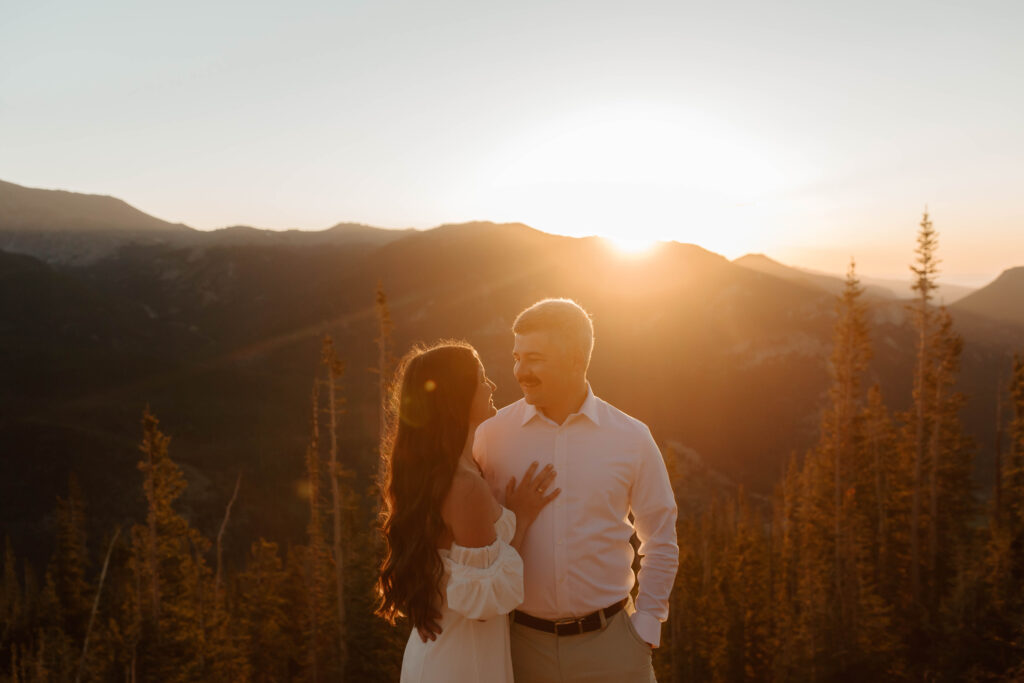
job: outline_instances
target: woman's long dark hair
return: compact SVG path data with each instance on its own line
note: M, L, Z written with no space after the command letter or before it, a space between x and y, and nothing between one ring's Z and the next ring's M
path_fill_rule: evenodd
M391 396L389 436L381 469L383 503L380 524L385 543L385 552L377 585L379 603L375 613L393 624L398 617L408 616L414 628L424 625L438 607L444 569L436 549L445 527L440 508L448 493L468 435L470 409L479 381L479 359L473 347L463 342L443 342L429 348L415 347L400 362Z

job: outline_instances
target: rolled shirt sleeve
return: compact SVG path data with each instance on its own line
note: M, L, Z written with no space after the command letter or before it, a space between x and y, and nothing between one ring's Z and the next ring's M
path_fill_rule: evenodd
M679 554L676 533L677 506L663 458L649 430L645 428L640 442L635 479L630 498L630 504L637 536L640 541L639 553L641 557L638 577L639 589L636 601L636 612L630 617L638 635L653 646L660 645L661 623L667 619L669 610L669 598L677 571Z

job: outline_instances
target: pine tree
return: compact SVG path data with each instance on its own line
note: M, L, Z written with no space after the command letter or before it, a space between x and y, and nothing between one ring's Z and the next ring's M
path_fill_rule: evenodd
M57 598L62 616L62 625L66 633L79 643L84 637L85 624L90 607L91 588L85 578L88 565L83 498L76 478L72 474L69 478L68 498L57 498L57 546L51 565Z
M893 490L894 482L898 480L898 460L894 456L896 452L896 433L882 396L880 387L875 383L868 391L866 404L861 417L864 474L861 478L860 487L868 491L866 515L873 528L873 564L875 568L874 583L889 602L893 602L893 592L897 588L892 584L894 545L892 516L894 505Z
M777 488L773 508L772 528L774 568L773 575L774 617L773 640L776 655L773 660L773 679L778 680L792 680L797 676L799 658L797 634L801 616L800 604L798 600L798 570L801 565L799 552L800 544L800 520L798 514L801 491L800 465L794 452L789 460L781 483Z
M797 517L798 521L797 532L800 562L796 574L796 599L799 605L799 614L794 633L797 668L812 681L825 680L831 675L834 662L846 660L848 642L836 640L836 635L841 627L835 598L834 529L832 485L833 481L832 460L811 452L805 457L800 477Z
M708 507L707 512L702 516L700 534L704 541L702 545L702 579L697 610L701 615L698 640L704 679L714 681L725 681L732 672L730 641L732 623L729 602L729 591L726 552L729 543L731 522L730 512L720 500L715 498Z
M139 612L138 667L140 677L151 677L166 681L209 680L212 676L211 662L224 653L211 649L212 630L215 625L213 578L204 558L211 544L181 516L173 508L174 501L185 491L186 483L179 466L168 455L169 438L160 431L158 421L147 409L143 416L143 439L140 448L144 456L138 467L144 474L143 486L147 502L147 522L132 528L132 565L141 594L136 599Z
M333 341L328 335L323 339L322 362L326 369L327 404L327 412L329 420L329 452L330 456L328 474L331 484L332 502L333 560L335 579L335 597L337 609L336 635L338 668L343 681L345 667L348 657L346 638L345 577L345 556L343 548L343 496L341 480L344 474L338 451L338 434L337 423L343 401L338 398L338 384L344 372L344 365L337 356L334 350Z
M290 562L290 582L298 582L301 601L299 632L303 634L302 679L316 683L338 677L337 663L338 647L337 629L336 578L332 553L325 537L323 514L324 506L322 489L323 475L321 468L319 415L320 409L319 384L315 382L312 393L312 432L306 455L310 515L307 527L307 546L296 550L294 557L295 563Z
M871 353L864 307L860 299L863 291L856 276L855 263L851 261L844 289L837 302L837 317L830 367L834 382L829 391L830 408L825 413L819 445L820 456L830 457L832 474L833 519L834 597L838 610L839 639L844 640L850 635L852 606L844 582L844 570L850 560L844 553L843 537L847 533L843 499L845 492L853 481L854 453L856 446L856 424L863 400L861 386Z
M770 610L771 602L770 561L770 545L765 533L763 517L752 507L742 487L736 500L735 530L728 554L732 634L731 674L727 680L746 681L762 681L769 677L772 663Z
M952 318L945 306L936 311L936 328L932 377L933 398L931 432L928 445L928 484L929 488L927 568L930 604L938 606L948 593L956 571L953 561L957 551L971 546L974 542L971 526L976 514L973 477L974 445L964 433L959 414L965 403L963 394L955 390L963 347L962 338L954 331Z
M248 566L238 577L236 590L238 595L237 610L245 641L245 650L251 669L253 683L268 683L288 679L288 661L290 649L282 646L288 642L287 603L283 592L286 575L279 556L277 544L260 539L252 545Z
M1013 361L1010 385L1010 406L1012 417L1009 426L1009 452L1002 464L1002 502L990 520L984 571L988 615L986 619L990 657L998 672L1024 659L1024 619L1019 615L1024 614L1024 355L1016 355Z
M373 370L378 376L378 442L381 461L383 461L386 438L388 430L388 405L390 390L391 374L395 363L395 359L392 350L394 325L390 312L387 296L383 289L382 283L378 282L375 304L378 326L378 334L376 338L378 353L377 367Z
M931 307L932 293L937 289L936 278L940 261L936 257L938 238L926 210L922 218L917 238L916 264L910 267L915 277L912 288L917 294L917 300L913 309L914 323L918 338L917 351L917 362L914 378L913 403L913 431L910 530L910 594L912 607L916 610L922 607L921 576L921 497L923 493L925 460L927 452L932 413L930 409L931 395L929 391L931 372L930 363L932 356L934 317Z
M36 651L37 670L44 673L37 675L39 680L68 682L72 681L75 673L78 653L76 645L63 626L64 616L58 593L57 580L52 571L47 571L44 578L36 621L37 628Z
M837 299L833 349L829 366L832 381L817 446L806 456L796 481L792 466L786 482L781 509L782 545L776 594L779 600L788 604L779 620L779 637L784 644L776 670L809 673L812 680L827 680L837 672L850 670L859 655L860 616L868 613L865 603L882 604L875 591L873 566L861 554L872 546L873 527L866 523L870 501L854 492L867 489L872 467L865 451L863 379L872 353L861 289L852 260L844 289Z
M1014 416L1010 428L1010 452L1004 472L1003 478L1006 490L1006 501L1007 523L1013 534L1013 546L1017 554L1015 558L1015 567L1021 574L1019 578L1024 579L1024 354L1015 356L1010 391ZM1017 583L1024 586L1024 580Z
M849 610L848 650L851 654L838 670L844 675L860 680L873 680L885 674L889 657L900 645L891 628L891 606L880 594L877 583L877 562L875 529L865 511L865 501L860 500L859 491L870 492L869 487L855 484L845 491L843 503L846 523L839 541L842 545L845 564L840 569L844 575L844 587Z
M1011 386L1011 396L1014 416L1010 431L1010 458L1004 474L1007 490L1007 506L1008 519L1007 528L1009 539L1011 576L1010 585L1016 589L1016 594L1008 597L1013 603L1018 615L1022 613L1024 606L1024 354L1014 357L1013 372ZM1018 619L1015 640L1019 654L1024 648L1024 621Z

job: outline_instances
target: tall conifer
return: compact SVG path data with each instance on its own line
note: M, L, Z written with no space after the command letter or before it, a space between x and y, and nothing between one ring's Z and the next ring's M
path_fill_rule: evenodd
M84 501L76 478L72 474L69 478L67 499L58 497L56 518L57 528L57 542L51 568L55 583L55 589L61 612L64 630L79 643L84 636L85 624L89 610L90 587L86 579L86 571L89 563L86 542Z
M344 680L344 672L348 656L346 639L345 572L346 563L343 542L343 499L342 484L343 468L338 450L338 418L342 411L343 400L338 397L339 383L344 371L344 365L335 353L332 339L327 335L323 341L322 362L325 367L325 384L327 388L327 411L329 422L329 467L328 472L331 484L332 503L333 559L335 582L335 597L337 613L336 635L338 667L340 674L340 680Z
M251 680L255 683L269 683L288 679L288 657L290 653L288 642L287 602L283 592L286 575L279 556L277 544L260 539L252 544L247 568L238 576L237 587L238 598L237 605L238 617L245 641L245 650L251 669Z
M931 306L934 291L938 288L936 281L939 261L936 255L938 237L926 210L923 215L917 237L916 264L910 266L914 279L912 289L916 294L916 302L912 310L917 339L917 359L914 381L912 414L913 420L913 445L911 450L912 466L910 529L910 558L909 563L911 604L916 610L922 606L921 581L921 523L925 460L927 453L932 413L930 404L931 394L929 390L933 341L934 316Z
M185 490L186 483L180 468L170 457L168 451L169 437L161 432L156 417L147 409L143 416L142 460L138 465L144 476L144 487L147 503L147 523L132 528L133 564L136 569L139 584L147 598L140 603L141 634L138 667L140 676L166 681L211 680L210 656L222 654L210 649L213 587L212 573L203 557L211 544L175 510L173 505Z

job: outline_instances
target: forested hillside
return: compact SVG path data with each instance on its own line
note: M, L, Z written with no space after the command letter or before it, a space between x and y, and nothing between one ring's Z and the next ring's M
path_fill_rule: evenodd
M461 336L476 345L498 386L497 403L518 399L508 360L511 320L521 308L544 296L571 295L593 312L598 338L590 377L596 393L650 424L669 465L680 506L681 567L657 667L661 680L957 680L1011 677L1024 657L1021 629L1024 517L1024 336L1014 322L936 305L935 237L926 218L919 234L911 301L870 297L851 274L839 295L749 270L693 245L668 244L644 258L624 258L599 241L558 238L518 225L468 224L361 243L127 245L95 264L71 267L0 252L0 423L5 560L0 655L9 680L73 680L81 667L84 680L394 680L405 635L371 616L377 545L373 531L382 388L396 356L415 341Z

